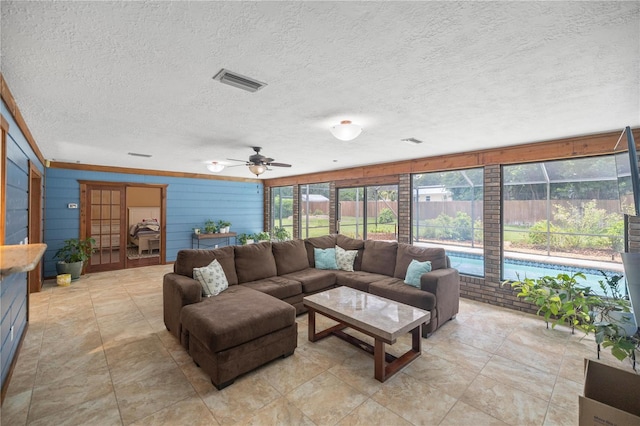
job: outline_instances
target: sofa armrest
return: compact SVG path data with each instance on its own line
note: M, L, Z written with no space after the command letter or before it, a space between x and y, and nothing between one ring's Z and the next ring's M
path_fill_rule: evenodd
M181 331L180 316L182 307L191 304L200 302L202 299L202 287L198 281L189 277L175 273L167 273L163 279L163 300L164 320L166 328L179 339Z
M460 284L459 272L453 268L442 268L426 273L421 276L421 289L435 295L436 303L435 307L437 315L435 327L434 329L455 316L459 310Z

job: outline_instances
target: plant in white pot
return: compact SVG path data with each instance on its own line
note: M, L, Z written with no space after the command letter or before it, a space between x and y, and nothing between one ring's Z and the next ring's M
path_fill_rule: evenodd
M623 262L631 304L635 314L636 324L640 324L640 253L626 252L621 252L621 257Z
M64 245L55 253L54 258L59 259L56 265L57 274L70 274L72 280L78 279L82 273L84 264L94 252L95 240L90 237L83 239L68 239L64 241Z
M624 293L623 276L618 274L608 274L601 270L599 272L604 278L604 280L599 280L599 284L605 296L602 300L602 305L598 307L598 311L599 316L596 320L614 324L618 328L620 332L627 336L633 336L637 330L637 326L634 314L631 310L631 305Z
M217 226L220 233L229 233L230 231L231 222L226 221L222 220L220 220L217 222Z

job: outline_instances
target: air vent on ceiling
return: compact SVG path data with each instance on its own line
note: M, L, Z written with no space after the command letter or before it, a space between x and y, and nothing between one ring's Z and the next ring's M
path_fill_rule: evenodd
M423 142L417 139L413 138L406 138L400 140L409 144L416 145L423 143Z
M230 85L250 92L256 92L268 84L256 80L225 69L221 69L212 79L217 80L222 83Z
M153 156L149 154L136 153L130 152L129 152L128 155L133 156L149 158Z

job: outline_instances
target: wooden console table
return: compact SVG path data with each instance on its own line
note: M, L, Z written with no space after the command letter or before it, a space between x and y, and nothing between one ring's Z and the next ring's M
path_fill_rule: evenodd
M198 234L192 233L192 249L196 248L199 249L201 245L201 241L203 241L202 244L205 248L209 248L216 245L216 240L225 241L225 245L230 245L230 239L233 238L235 246L236 242L236 238L237 234L234 232L228 232L228 233ZM210 242L206 240L212 240Z

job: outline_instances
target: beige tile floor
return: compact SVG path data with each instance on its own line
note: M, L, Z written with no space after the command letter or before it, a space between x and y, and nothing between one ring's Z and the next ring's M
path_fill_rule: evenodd
M313 344L307 341L307 315L298 316L298 347L293 356L277 360L242 377L225 390L217 391L203 372L196 367L174 337L165 330L162 317L162 276L173 268L170 264L105 273L88 274L68 287L56 287L54 282L47 282L42 292L30 296L30 324L1 413L1 425L118 425L181 424L308 425L468 425L577 425L578 396L581 392L583 359L596 357L594 340L571 334L566 327L548 331L540 318L463 299L459 315L423 342L423 355L384 384L373 379L373 357L333 336ZM402 353L411 344L408 336L389 349ZM630 370L631 366L617 361L607 354L603 361Z

